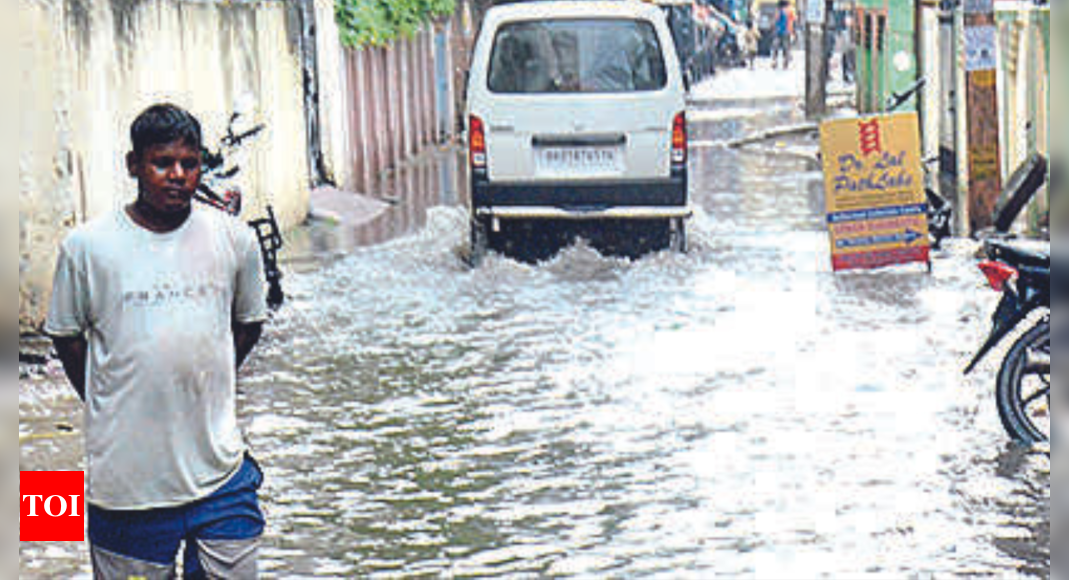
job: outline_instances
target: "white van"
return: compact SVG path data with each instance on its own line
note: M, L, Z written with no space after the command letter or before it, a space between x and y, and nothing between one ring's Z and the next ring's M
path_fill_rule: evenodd
M487 12L474 52L469 78L467 122L471 176L473 255L488 249L510 253L511 233L538 223L556 222L559 231L593 238L639 236L637 254L669 247L685 250L685 222L692 214L688 199L687 163L686 84L664 14L656 6L635 0L589 1L532 1L496 7Z

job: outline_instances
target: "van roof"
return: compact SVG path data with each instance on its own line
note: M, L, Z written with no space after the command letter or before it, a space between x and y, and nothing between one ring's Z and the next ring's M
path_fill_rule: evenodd
M487 11L486 23L516 20L534 20L550 18L598 17L639 17L651 19L661 15L660 9L653 4L638 0L535 0L496 6Z

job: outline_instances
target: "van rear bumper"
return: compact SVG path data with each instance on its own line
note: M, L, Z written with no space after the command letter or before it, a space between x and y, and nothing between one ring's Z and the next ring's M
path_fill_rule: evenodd
M477 214L492 208L498 212L519 214L525 211L549 211L567 214L584 213L602 212L648 208L673 209L677 211L688 208L687 178L684 172L667 179L646 181L535 184L519 183L496 184L477 178L472 180L472 203Z
M617 206L609 208L594 208L535 206L481 206L476 209L476 216L496 220L529 219L580 220L636 220L659 219L684 219L692 217L694 211L688 206Z

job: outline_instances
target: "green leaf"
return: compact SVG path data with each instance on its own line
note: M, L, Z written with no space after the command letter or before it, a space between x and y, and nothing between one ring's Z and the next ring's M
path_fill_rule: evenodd
M431 20L451 14L456 9L455 0L335 0L335 19L338 25L341 42L346 46L356 48L371 45L384 45L400 37L409 37L418 32L421 27Z

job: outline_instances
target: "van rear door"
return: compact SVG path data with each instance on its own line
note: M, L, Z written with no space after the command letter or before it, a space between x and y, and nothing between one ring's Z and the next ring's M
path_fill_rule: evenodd
M480 107L487 129L487 153L490 181L625 180L667 178L671 170L671 133L673 117L684 107L680 90L674 90L679 71L671 71L662 36L668 30L645 20L615 17L526 20L500 25L493 40Z

